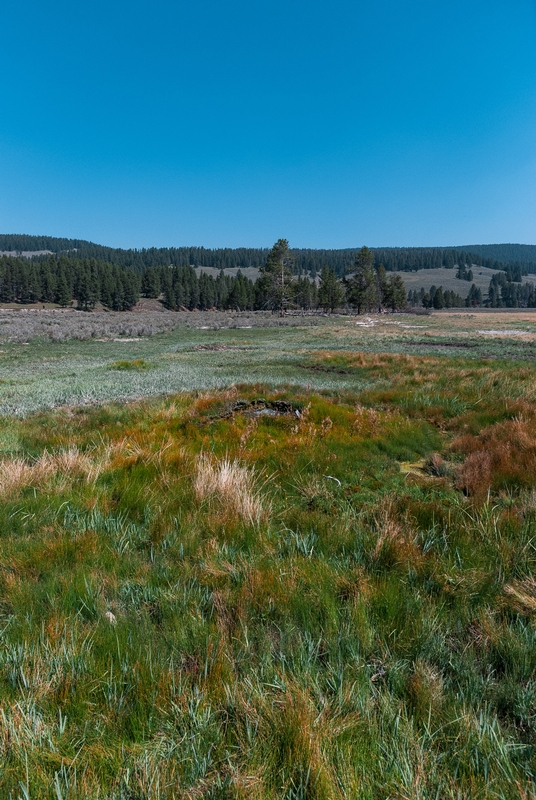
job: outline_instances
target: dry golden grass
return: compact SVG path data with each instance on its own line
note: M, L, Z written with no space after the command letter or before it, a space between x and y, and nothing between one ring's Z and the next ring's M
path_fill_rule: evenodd
M55 453L51 453L45 450L39 458L33 461L28 461L21 458L11 459L6 459L0 462L0 495L10 498L29 486L37 489L48 487L53 480L58 481L63 488L76 478L83 478L89 483L94 483L109 461L110 457L110 448L105 448L97 452L89 453L83 453L75 445Z
M357 403L355 410L355 419L352 426L352 431L363 436L370 435L374 435L378 430L380 419L380 414L374 409L365 408L365 407Z
M400 520L392 499L386 498L378 509L374 519L377 536L375 547L372 555L375 561L380 560L389 563L409 563L415 566L421 563L423 556L421 549L415 543L415 532L410 524L409 520Z
M281 746L271 756L275 763L282 790L280 797L293 786L305 782L309 790L307 796L315 800L338 800L343 797L335 771L326 756L323 745L326 741L333 740L345 731L355 727L359 720L359 714L340 714L329 706L325 706L320 711L307 690L292 681L288 681L286 691L261 704L258 711L260 718L260 730L272 731L277 730L280 736Z
M536 578L530 577L524 580L515 581L505 586L504 591L508 596L513 606L518 612L526 614L532 614L536 613Z
M310 476L301 477L295 482L294 487L305 500L308 504L312 504L318 500L331 500L332 494L328 485L328 480L325 476L315 475Z
M408 683L408 692L410 700L416 712L422 715L428 713L430 706L436 706L440 705L443 699L444 692L443 679L441 674L438 669L422 659L418 659L415 663L413 672Z
M227 458L217 461L203 452L197 459L194 486L196 496L199 501L208 500L217 500L223 511L240 517L251 524L258 524L269 516L270 504L261 495L254 469L240 464Z

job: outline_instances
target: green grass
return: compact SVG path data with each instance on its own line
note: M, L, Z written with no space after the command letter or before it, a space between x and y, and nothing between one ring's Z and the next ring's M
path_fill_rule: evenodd
M329 329L265 331L185 331L141 342L30 344L17 362L8 347L14 381L29 381L23 403L43 410L3 419L0 428L0 701L0 795L7 798L115 798L236 798L326 800L345 798L533 798L536 763L536 442L535 371L531 364L477 356L450 358L411 351L406 333L376 332L375 337L337 320ZM181 393L124 402L47 409L46 374L65 375L79 362L81 386L100 387L92 399L143 393L151 386L169 391L182 374ZM151 370L110 369L111 363L150 363ZM432 320L434 337L460 337L455 327L441 331ZM229 350L194 350L217 341Z
M428 292L433 284L437 287L442 286L444 290L454 291L459 294L465 299L473 282L481 290L486 298L491 278L499 271L485 267L472 266L473 278L472 282L456 278L457 269L450 269L445 267L432 269L424 269L413 272L399 272L395 273L402 277L407 291L423 288ZM523 276L523 283L534 283L535 275Z
M149 369L152 366L142 359L135 359L133 360L119 360L112 363L108 366L108 369L116 371L141 371Z
M531 797L533 791L536 642L534 585L536 508L531 487L512 481L507 492L465 495L459 483L468 455L462 448L467 429L494 443L503 425L521 425L527 455L535 438L531 369L428 358L341 354L324 353L315 363L361 375L362 384L387 387L325 392L256 386L117 405L46 412L6 423L3 478L1 587L0 692L2 699L0 780L5 797L150 798ZM445 476L403 473L399 464L428 457L439 452L450 466ZM210 475L225 458L234 470L229 483L202 490L202 469ZM288 401L301 413L253 416L259 399ZM246 494L261 504L256 518L242 515L238 464L246 466ZM5 476L25 456L27 470L10 483ZM503 459L496 468L515 475L512 462ZM198 461L201 452L210 453L212 461ZM70 448L68 467L60 458Z
M375 368L364 370L337 364L336 353L373 352L416 356L427 355L478 359L531 361L536 354L536 316L526 313L468 314L456 317L442 314L425 317L390 315L373 318L374 326L367 329L355 324L363 319L341 317L312 319L307 326L287 327L284 319L280 328L266 328L209 330L183 326L169 333L126 340L92 338L85 341L76 340L52 342L37 338L24 345L8 342L2 344L0 355L0 413L22 415L46 408L127 400L181 391L208 390L240 383L261 383L273 388L287 384L327 391L347 390L358 392L377 383ZM479 333L480 329L509 329L527 332L519 336L496 336ZM331 352L330 362L325 362L322 353Z

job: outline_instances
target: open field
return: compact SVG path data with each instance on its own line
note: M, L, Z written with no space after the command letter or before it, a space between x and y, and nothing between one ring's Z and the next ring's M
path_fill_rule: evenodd
M433 284L437 287L442 286L444 290L457 292L465 299L473 282L481 290L485 298L487 295L491 279L499 270L478 266L472 267L473 281L468 281L456 278L456 269L441 268L420 270L413 272L399 272L393 273L401 276L404 282L407 291L423 288L428 292ZM523 283L536 283L536 275L523 276Z
M62 315L69 331L56 340L47 333L49 313L0 313L0 531L0 796L14 800L343 800L461 800L526 800L536 797L536 400L536 311L444 313L422 316L269 318L258 315L175 314L175 327L133 315ZM152 336L121 325L165 326Z
M470 358L532 360L536 353L536 311L485 313L437 313L430 316L388 315L365 317L280 317L259 313L115 313L29 312L0 312L0 413L24 414L34 410L65 405L130 399L169 392L203 390L239 383L259 382L274 387L289 383L319 390L363 390L363 376L343 370L311 368L310 361L315 352L329 350L398 353L416 355L454 355ZM116 364L128 362L143 362L130 368Z
M223 273L227 276L235 277L239 271L246 277L253 281L256 281L260 274L260 270L255 267L246 267L242 268L226 268ZM212 267L206 267L203 266L194 268L198 276L203 273L210 275L216 279L220 273L219 269Z

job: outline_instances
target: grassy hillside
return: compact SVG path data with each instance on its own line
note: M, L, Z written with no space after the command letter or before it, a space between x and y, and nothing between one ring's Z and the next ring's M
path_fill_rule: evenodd
M228 268L224 270L226 275L235 277L239 271L246 277L253 281L256 281L260 273L259 268L255 267L246 267L242 268L237 267L233 268ZM198 276L204 273L209 275L216 279L221 271L215 267L196 267L196 273Z
M165 355L169 376L181 373L190 391L128 403L89 404L0 419L0 704L1 797L133 800L185 798L320 800L406 798L532 798L536 761L536 549L536 393L534 313L516 314L475 314L331 320L306 328L230 330L181 329L145 340L45 342L41 335L26 346L3 343L0 394L24 391L23 375L34 381L33 392L52 375L66 398L73 383L96 388L111 374L119 387L152 386L127 382L154 378ZM199 391L202 375L227 387Z
M472 268L473 278L470 282L456 278L456 270L444 268L419 270L415 272L398 272L404 282L407 291L423 287L427 291L434 285L460 294L465 299L473 282L482 292L486 298L492 276L499 270L476 266ZM523 283L529 283L536 284L536 275L523 276Z

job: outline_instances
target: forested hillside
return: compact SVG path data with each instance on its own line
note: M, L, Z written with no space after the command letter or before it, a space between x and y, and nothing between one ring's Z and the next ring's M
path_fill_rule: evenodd
M254 283L240 274L235 277L220 275L215 279L206 275L197 276L194 268L189 266L148 268L142 274L123 266L99 260L49 256L44 260L36 261L5 256L0 259L0 302L25 304L54 303L66 308L75 302L78 309L88 311L100 305L113 310L130 310L138 301L141 294L149 299L162 296L165 307L175 310L182 308L255 308L257 302L262 304L262 298L256 298Z
M372 248L376 264L382 263L387 271L417 271L423 269L434 269L445 267L449 269L460 268L469 268L473 266L480 266L492 269L504 270L519 276L532 272L536 272L536 263L523 263L516 261L500 261L464 250L436 248Z
M536 245L518 244L490 244L486 245L473 245L459 246L452 249L474 253L486 258L505 263L512 263L517 262L523 264L529 264L534 267L536 260Z
M0 235L0 252L18 253L31 251L48 250L56 254L68 255L72 259L93 259L126 267L141 273L148 267L161 267L190 265L194 267L211 267L217 269L260 267L265 264L269 248L215 248L193 247L126 249L112 248L82 240L26 235ZM376 265L382 263L387 271L409 271L434 268L477 265L491 268L516 270L521 274L536 272L536 245L511 245L507 244L445 248L371 248L374 253ZM352 271L357 248L337 249L292 249L294 275L320 276L323 266L331 267L339 277ZM47 256L36 256L36 260L46 260Z
M37 236L22 234L0 234L0 252L13 252L49 250L54 253L64 252L95 245L89 241L45 236Z

